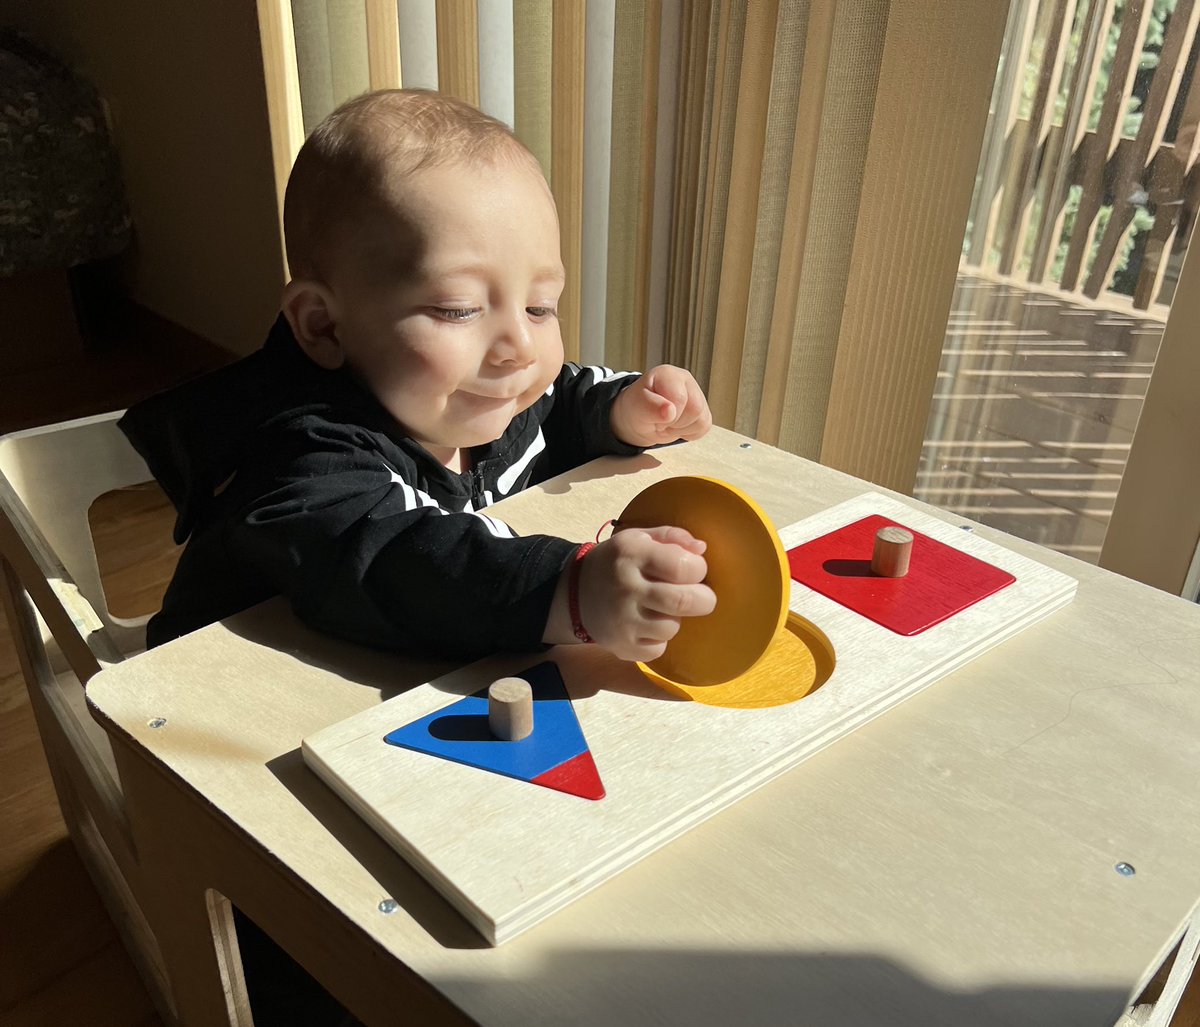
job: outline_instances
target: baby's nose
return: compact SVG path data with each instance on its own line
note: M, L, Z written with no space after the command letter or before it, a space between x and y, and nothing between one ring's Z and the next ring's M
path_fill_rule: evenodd
M529 318L523 309L518 314L505 314L502 318L496 332L491 349L492 359L498 363L512 363L524 366L532 362L536 354Z

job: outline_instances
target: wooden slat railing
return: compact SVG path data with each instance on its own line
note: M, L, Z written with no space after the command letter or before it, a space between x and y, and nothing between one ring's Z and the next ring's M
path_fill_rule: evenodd
M1080 53L1067 73L1069 84L1062 130L1056 134L1056 144L1052 151L1048 148L1045 157L1046 166L1053 168L1051 176L1043 176L1042 209L1046 212L1040 220L1029 269L1029 281L1041 282L1045 277L1050 256L1060 236L1067 190L1070 158L1086 128L1086 116L1100 70L1100 63L1096 58L1098 43L1111 23L1116 0L1093 0L1088 8L1080 42Z
M1064 257L1056 278L1060 289L1093 298L1110 288L1138 209L1145 208L1155 218L1142 243L1141 265L1131 299L1142 310L1162 300L1164 273L1174 253L1185 248L1200 196L1200 67L1196 67L1200 0L1178 0L1165 26L1157 67L1146 89L1140 127L1132 138L1121 132L1138 83L1138 72L1151 21L1153 0L1027 0L1023 23L1009 28L1003 73L996 87L993 117L1005 130L990 130L977 193L972 202L972 227L962 263L1037 283L1054 277L1053 262L1060 251ZM1105 42L1114 32L1117 36L1096 129L1087 129L1107 49ZM1021 79L1028 72L1036 75L1030 108L1022 113ZM1073 223L1067 224L1073 191L1076 195Z
M1117 47L1109 77L1109 88L1104 98L1097 130L1085 137L1078 164L1082 171L1082 191L1060 281L1063 290L1075 290L1080 277L1085 256L1091 247L1097 216L1101 208L1104 192L1103 188L1108 162L1121 140L1121 119L1133 88L1136 65L1133 59L1145 36L1152 5L1151 0L1127 0Z
M1006 187L1002 208L999 269L1002 274L1011 274L1022 250L1032 200L1042 162L1038 158L1044 149L1063 64L1064 50L1064 33L1069 35L1072 22L1066 17L1068 8L1074 9L1074 0L1050 0L1039 5L1037 15L1041 30L1034 35L1043 41L1041 68L1028 121L1018 120L1010 137L1015 144L1011 151L1017 163L1010 186ZM1020 103L1020 92L1014 98L1014 103ZM1023 129L1019 136L1016 129Z

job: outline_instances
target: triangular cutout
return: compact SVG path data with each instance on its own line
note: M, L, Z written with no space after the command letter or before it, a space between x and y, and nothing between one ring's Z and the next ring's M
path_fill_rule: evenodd
M516 675L531 683L534 703L534 733L517 742L495 740L488 727L487 688L386 734L386 743L589 799L603 799L605 791L557 666L549 660Z

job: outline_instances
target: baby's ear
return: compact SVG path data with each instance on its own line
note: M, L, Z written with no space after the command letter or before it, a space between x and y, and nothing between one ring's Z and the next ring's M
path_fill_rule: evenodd
M282 299L282 310L298 343L312 361L326 370L340 369L345 359L345 353L337 337L336 330L335 302L331 291L321 283L310 279L293 279L285 287Z

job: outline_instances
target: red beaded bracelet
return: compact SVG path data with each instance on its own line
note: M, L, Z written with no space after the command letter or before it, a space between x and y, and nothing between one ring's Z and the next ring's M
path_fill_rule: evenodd
M582 623L579 605L579 582L583 559L590 551L596 547L594 543L583 543L579 547L573 557L568 574L568 603L573 632L578 640L585 643L595 642Z

